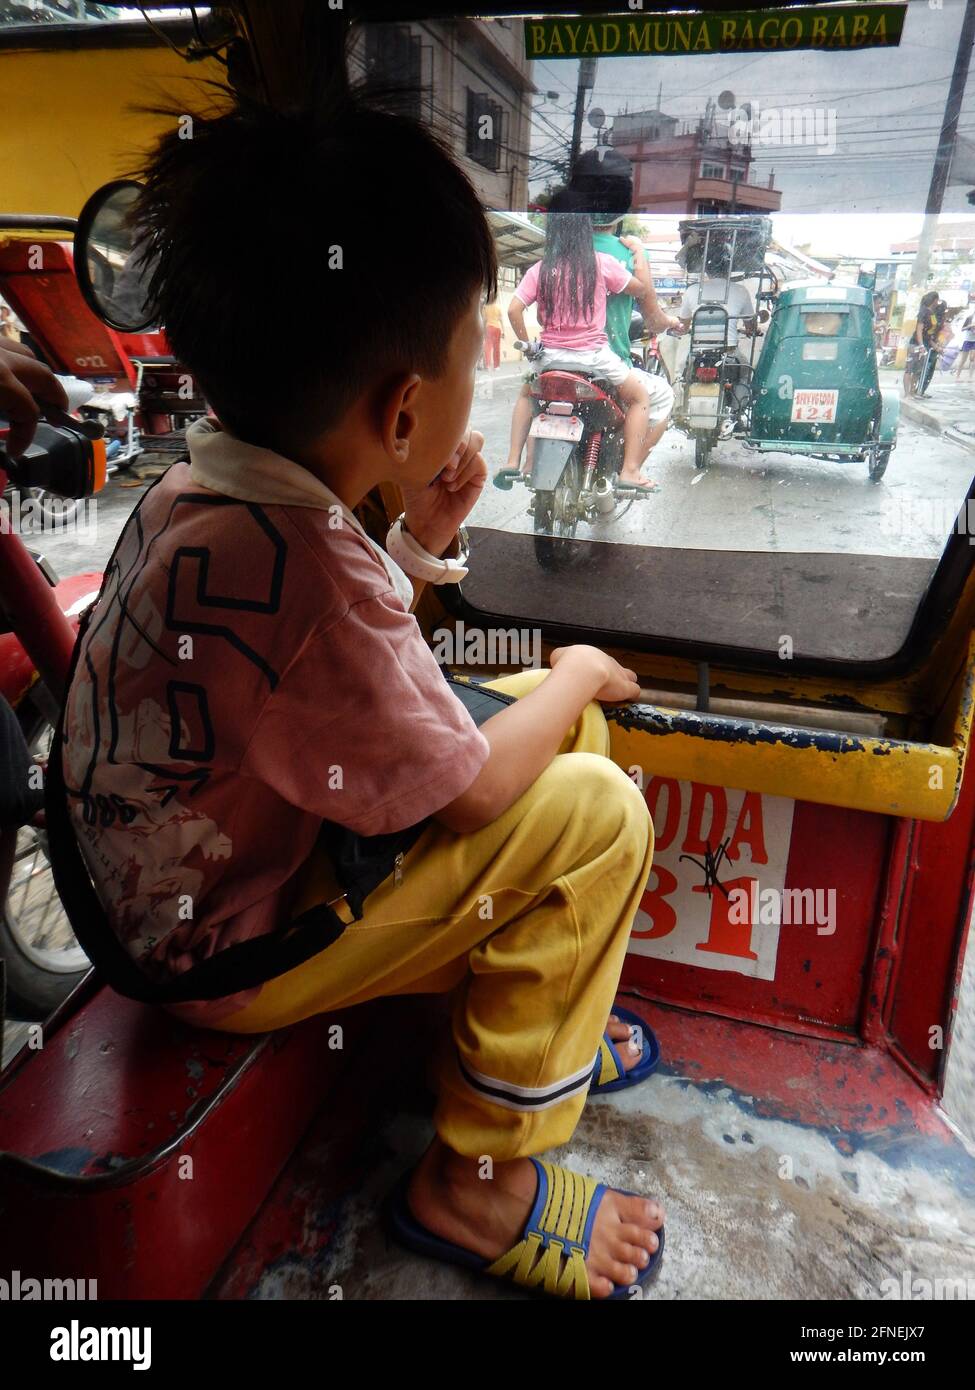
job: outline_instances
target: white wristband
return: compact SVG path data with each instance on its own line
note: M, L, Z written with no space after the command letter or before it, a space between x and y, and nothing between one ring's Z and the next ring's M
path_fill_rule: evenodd
M468 575L468 567L458 560L438 558L426 551L404 526L404 519L401 515L390 527L386 540L386 549L390 556L408 575L432 584L457 583Z

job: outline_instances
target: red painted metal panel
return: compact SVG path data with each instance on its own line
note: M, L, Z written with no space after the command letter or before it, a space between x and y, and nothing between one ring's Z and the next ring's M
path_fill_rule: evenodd
M935 1085L942 1079L957 984L963 962L972 897L973 845L975 838L975 775L969 758L958 802L952 815L945 824L915 823L911 837L909 871L894 944L893 982L886 1015L889 1032L906 1063L925 1081Z
M0 590L4 613L27 653L31 670L36 669L54 696L60 700L70 664L77 627L77 617L66 618L65 613L83 594L100 586L102 576L95 574L75 576L53 589L16 533L0 529ZM14 670L3 675L3 689L20 699L23 689L18 692L15 680L16 672L23 670L22 659L14 647L7 652ZM6 482L6 473L0 468L0 492Z
M620 1002L642 1015L661 1039L662 1067L668 1073L692 1078L695 1085L725 1084L746 1097L757 1115L826 1130L836 1147L845 1152L870 1135L884 1133L889 1147L898 1129L908 1136L924 1135L939 1139L963 1157L964 1152L934 1102L883 1049L856 1044L780 1034L701 1013L681 1011L623 995Z
M118 341L129 355L136 358L159 358L171 355L171 350L164 332L160 329L152 332L132 333L118 333Z
M352 1060L357 1041L375 1025L372 1007L314 1020L273 1035L246 1039L188 1029L165 1014L121 999L103 989L11 1076L0 1095L0 1267L97 1280L99 1298L198 1298L253 1215L336 1077ZM345 1029L344 1049L332 1050L328 1030L340 1021Z
M111 378L124 389L135 384L136 372L116 333L95 316L84 301L74 275L72 247L68 243L13 238L0 247L0 292L57 370L86 379Z
M15 708L34 682L35 668L19 637L13 632L0 633L0 694ZM72 576L57 585L54 592L56 600L63 613L67 613L79 599L90 593L96 594L102 581L102 575L96 571ZM73 628L77 627L78 615L74 614L69 620Z
M780 930L774 980L765 980L737 973L633 954L626 956L622 985L654 998L698 1009L824 1036L856 1034L871 961L875 922L884 876L891 823L885 817L797 801L794 812L784 888L835 892L836 928L832 934L819 934L815 925L783 925ZM721 876L727 883L733 881L733 864Z

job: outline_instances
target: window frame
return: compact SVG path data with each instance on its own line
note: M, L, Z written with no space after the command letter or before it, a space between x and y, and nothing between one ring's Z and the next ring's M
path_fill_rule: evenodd
M465 83L467 107L465 118L465 157L489 173L501 173L504 135L505 109L501 102L493 99L487 91L478 91ZM481 140L476 133L476 123L484 115L490 115L495 124L495 134L490 141ZM495 162L490 163L482 156L489 153L493 154Z
M542 616L535 620L545 640L560 643L584 643L685 660L695 664L781 675L786 664L790 676L826 676L880 683L903 676L925 665L947 630L975 566L975 547L969 544L968 536L953 529L917 608L902 646L890 656L873 660L853 660L797 654L785 664L774 650L767 651L728 643L712 643L549 622ZM436 590L449 614L473 627L511 627L514 621L511 615L476 607L465 600L457 586L443 585ZM975 476L958 514L975 505Z

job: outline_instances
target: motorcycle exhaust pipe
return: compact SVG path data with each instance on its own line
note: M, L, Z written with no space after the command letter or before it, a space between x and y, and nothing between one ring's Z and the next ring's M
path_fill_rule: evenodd
M612 482L606 478L599 478L594 491L594 500L597 511L601 514L607 514L613 511L616 505L616 497Z

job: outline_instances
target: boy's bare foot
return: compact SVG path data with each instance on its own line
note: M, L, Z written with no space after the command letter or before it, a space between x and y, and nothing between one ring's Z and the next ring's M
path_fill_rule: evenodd
M417 1221L438 1236L493 1261L517 1244L535 1200L537 1184L535 1169L528 1158L494 1164L492 1179L479 1178L480 1161L459 1156L436 1137L414 1172L409 1186L409 1204ZM607 1191L598 1208L586 1263L592 1298L608 1298L615 1285L629 1286L637 1282L639 1271L646 1268L659 1243L655 1232L663 1225L664 1211L658 1201Z
M643 1051L642 1044L630 1042L630 1026L611 1014L605 1031L616 1046L625 1070L628 1071L640 1061Z

